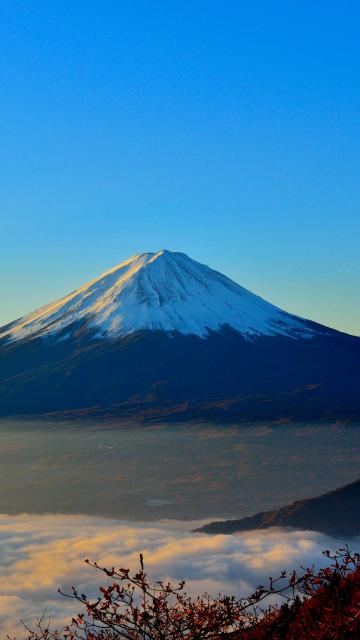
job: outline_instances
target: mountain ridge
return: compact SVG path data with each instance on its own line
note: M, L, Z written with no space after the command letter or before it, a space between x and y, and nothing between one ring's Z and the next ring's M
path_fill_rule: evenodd
M360 480L358 480L316 497L296 501L277 510L262 512L237 520L220 521L208 523L195 531L214 534L230 534L249 530L262 529L279 526L284 527L291 527L306 530L312 530L331 535L346 535L354 536L360 534Z

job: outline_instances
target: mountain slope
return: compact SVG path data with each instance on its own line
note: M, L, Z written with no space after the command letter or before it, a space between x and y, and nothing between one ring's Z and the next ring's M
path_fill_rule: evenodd
M207 524L196 531L215 534L229 534L248 530L261 529L278 526L286 527L290 526L299 529L319 531L326 534L344 536L360 535L360 479L358 481L317 497L305 500L297 501L278 510L263 512L238 520L220 521Z
M155 254L144 254L133 257L62 299L0 329L0 415L62 413L70 415L109 415L149 419L188 419L251 420L360 418L360 338L346 335L284 312L244 289L221 274L195 262L183 254L162 251Z

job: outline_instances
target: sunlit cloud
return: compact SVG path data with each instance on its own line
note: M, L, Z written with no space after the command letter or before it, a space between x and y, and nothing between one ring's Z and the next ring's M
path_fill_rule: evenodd
M120 564L136 568L140 551L144 554L148 570L155 579L166 577L176 580L185 578L189 593L224 592L245 595L272 573L273 576L282 569L321 563L321 551L326 548L334 548L343 543L313 532L278 530L248 532L234 536L194 534L188 531L183 523L169 522L136 524L85 516L51 515L36 516L28 515L8 516L4 515L0 517L0 605L1 633L21 633L21 618L29 622L45 610L51 615L54 624L61 624L77 611L76 603L62 599L56 590L59 586L68 592L73 584L92 596L104 577L83 563L86 556L104 565ZM192 523L187 523L188 530Z

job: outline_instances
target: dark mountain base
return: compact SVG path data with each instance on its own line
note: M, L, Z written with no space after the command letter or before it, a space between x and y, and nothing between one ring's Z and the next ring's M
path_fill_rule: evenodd
M208 339L161 332L140 332L121 339L96 339L85 324L72 329L72 335L55 340L42 338L0 344L0 415L26 414L30 415L51 414L97 416L115 416L148 420L171 419L207 419L224 421L360 419L360 339L333 331L318 334L316 338L305 340L276 337L262 337L252 341L245 340L238 332L230 329L211 334Z
M354 536L360 534L360 480L351 484L318 497L301 501L297 501L276 511L263 512L243 519L209 523L196 531L213 534L227 534L256 529L263 529L278 526L317 531L330 535L339 536Z

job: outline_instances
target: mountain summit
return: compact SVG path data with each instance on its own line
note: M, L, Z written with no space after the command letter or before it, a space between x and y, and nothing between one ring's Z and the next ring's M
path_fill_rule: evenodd
M64 329L68 328L70 333L74 324L86 321L88 327L94 329L97 337L115 337L124 336L142 330L176 332L195 335L204 338L212 331L218 331L227 326L236 330L249 339L261 335L284 335L294 337L312 337L315 331L302 320L281 310L255 295L218 272L189 258L186 254L162 250L156 253L137 254L99 276L65 297L30 314L0 331L0 336L16 340L47 335L55 336L60 330L64 336Z
M250 292L223 275L181 253L164 251L134 256L64 297L0 329L0 414L108 416L149 420L194 418L243 421L268 420L360 419L360 338L344 334L285 312Z

